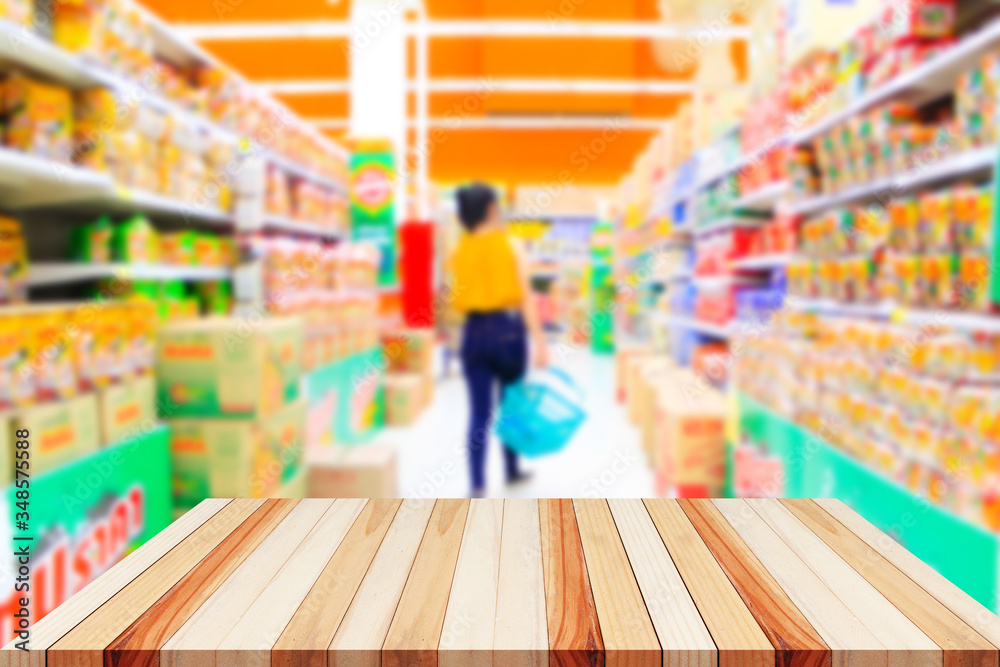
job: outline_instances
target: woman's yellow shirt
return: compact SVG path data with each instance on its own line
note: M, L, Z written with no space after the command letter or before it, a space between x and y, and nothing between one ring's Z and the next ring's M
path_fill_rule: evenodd
M482 312L521 308L524 296L518 258L511 238L505 230L500 229L463 234L452 258L453 286L453 306L459 313Z

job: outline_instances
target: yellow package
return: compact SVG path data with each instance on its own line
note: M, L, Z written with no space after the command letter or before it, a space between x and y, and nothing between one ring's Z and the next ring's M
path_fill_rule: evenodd
M27 291L27 273L28 269L26 244L22 232L21 224L13 219L0 216L0 304L22 303L26 301Z
M155 363L155 344L156 306L151 302L131 302L128 307L128 315L129 330L128 343L131 358L130 365L132 375L145 375L151 373Z
M98 387L104 387L127 376L128 354L126 339L128 329L123 317L124 313L120 304L109 304L100 309L94 327L94 355L95 365L98 370L94 378L94 384Z
M71 164L73 151L72 140L73 110L72 97L68 89L32 80L16 72L3 85L3 107L7 120L5 143L9 147L65 164Z
M26 327L26 318L24 314L7 314L0 316L0 409L31 405L35 400L35 376L32 370L30 354L30 335Z
M60 310L27 314L29 336L31 336L32 366L36 380L36 396L39 401L46 401L69 398L76 394L78 385L73 357L73 347L70 335L70 322L67 311Z
M81 54L100 54L104 25L104 12L92 2L85 0L60 0L53 3L52 30L52 41L70 52Z

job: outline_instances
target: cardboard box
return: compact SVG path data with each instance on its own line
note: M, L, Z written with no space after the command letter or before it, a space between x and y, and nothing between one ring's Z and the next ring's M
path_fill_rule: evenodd
M136 434L145 426L152 424L156 418L155 379L151 376L144 376L103 388L98 391L98 404L101 442L103 446L115 445Z
M308 471L304 466L293 478L281 486L274 497L278 498L293 499L303 499L307 497Z
M619 346L616 350L616 395L619 402L624 402L627 397L627 370L630 360L637 356L649 356L655 354L653 348L647 345L640 345L636 346Z
M664 363L672 365L668 357L661 354L651 354L645 355L637 354L630 356L626 363L626 406L628 417L631 423L637 427L641 427L641 419L642 393L641 389L643 374L654 368L662 368Z
M638 421L643 449L651 465L655 459L655 451L657 416L657 406L662 389L677 373L678 369L670 359L658 357L650 361L650 365L640 372L637 389Z
M307 492L308 497L336 498L392 498L397 496L397 458L394 448L386 444L374 443L363 447L344 447L334 446L323 452L311 452L307 464L308 475Z
M47 403L22 409L14 415L11 426L13 430L26 429L29 433L31 457L31 476L36 476L99 450L100 444L100 433L98 416L97 399L94 394L85 394L74 398Z
M219 419L186 419L170 421L171 451L173 470L173 488L175 505L191 507L207 497L272 497L301 470L303 460L306 406L304 401L296 401L267 417L257 420Z
M387 426L407 426L416 421L426 404L424 396L425 386L425 378L419 374L408 373L406 374L388 374L385 379L385 402L386 406L385 421Z
M382 342L388 373L422 373L432 371L433 367L433 357L435 346L435 333L433 329L399 329L383 335Z
M165 419L192 417L236 417L255 418L272 414L298 398L303 358L304 330L300 320L292 318L272 318L257 322L251 318L209 318L169 324L158 330L156 359L157 397Z
M665 481L683 497L712 497L720 495L725 483L726 449L725 437L726 401L722 393L708 387L688 371L672 373L662 386L657 406L656 440L654 448L654 465Z

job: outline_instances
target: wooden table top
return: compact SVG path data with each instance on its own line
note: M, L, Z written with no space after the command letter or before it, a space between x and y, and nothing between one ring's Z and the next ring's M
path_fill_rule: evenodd
M271 500L208 499L32 627L31 651L0 650L0 665L217 667L319 667L546 665L711 666L817 665L998 667L999 619L838 501L826 500Z

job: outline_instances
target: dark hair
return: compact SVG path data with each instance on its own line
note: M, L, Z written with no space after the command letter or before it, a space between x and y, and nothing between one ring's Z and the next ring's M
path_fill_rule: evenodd
M490 186L480 183L475 183L458 189L456 195L459 217L466 230L472 232L484 222L489 212L489 207L497 202L497 195L495 190Z

